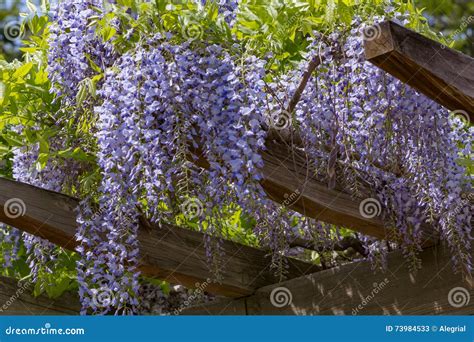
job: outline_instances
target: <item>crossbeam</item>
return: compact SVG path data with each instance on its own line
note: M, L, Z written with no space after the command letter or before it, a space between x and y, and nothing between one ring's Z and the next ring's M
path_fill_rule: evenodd
M474 58L447 47L416 32L399 25L391 21L386 21L373 26L374 39L365 39L365 53L366 59L375 65L396 77L452 111L464 111L470 121L474 123Z
M303 152L277 141L270 140L266 141L266 150L261 152L264 162L264 166L262 171L264 179L261 183L269 198L306 216L325 222L345 227L358 232L384 240L390 239L389 228L389 223L382 220L383 214L383 209L376 215L371 216L363 215L360 209L361 199L354 198L349 194L337 188L331 189L312 174L308 159ZM421 229L423 230L423 247L428 247L437 243L438 238L430 225L423 224Z
M221 245L226 256L221 283L208 282L212 275L209 271L204 242L205 234L166 224L158 226L141 226L138 237L140 246L141 258L140 270L146 275L155 277L189 287L194 287L196 283L206 282L206 292L231 297L239 297L253 293L259 288L279 281L270 268L270 259L268 252L229 241L223 240ZM22 183L0 178L0 221L34 235L48 240L66 249L73 250L77 244L75 239L76 227L76 218L75 209L78 205L78 199ZM317 266L287 257L289 266L287 278L293 278L319 270ZM19 213L24 215L13 215L13 201L24 207Z
M464 278L459 274L453 273L451 266L451 256L448 250L439 246L429 248L421 252L422 269L417 272L410 272L401 251L391 252L388 257L388 271L374 273L368 261L356 262L265 287L250 296L233 300L224 299L209 303L194 306L183 311L183 315L438 315L468 315L474 313L474 283L472 278Z
M29 282L28 280L21 282L12 278L0 276L0 316L7 315L11 316L15 315L78 315L81 308L78 294L69 292L62 294L61 297L54 299L49 298L44 294L36 297L32 295L34 284Z
M180 314L187 315L346 315L464 315L474 313L474 282L452 272L449 252L439 247L432 247L422 252L423 269L416 274L407 270L407 266L400 252L393 252L388 255L389 269L384 273L374 274L368 262L356 262L332 269L315 273L260 289L253 295L236 299L218 299L210 303L185 308ZM55 300L50 299L45 296L34 297L30 294L32 285L20 283L10 278L0 277L0 315L23 315L28 314L71 315L78 314L80 306L77 294L67 293ZM279 288L291 294L291 302L280 307L274 306L271 301L272 291L276 294Z

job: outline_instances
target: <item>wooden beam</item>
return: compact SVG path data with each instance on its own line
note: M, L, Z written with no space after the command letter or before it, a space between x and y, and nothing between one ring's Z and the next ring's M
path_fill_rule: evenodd
M207 260L204 244L204 234L179 227L164 224L159 227L142 227L139 232L139 237L141 256L141 270L144 274L193 288L197 282L201 283L205 281L210 284L205 288L208 292L231 297L239 297L253 293L256 289L279 281L269 268L270 260L268 252L229 241L223 239L222 246L225 256L225 266L222 272L223 279L221 283L208 282L207 278L213 278L207 267ZM22 230L50 241L62 247L73 250L77 243L74 236L76 232L76 216L74 211L78 204L78 200L68 196L22 183L0 178L0 221ZM314 265L288 258L289 266L287 278L293 278L313 272L319 268ZM13 202L19 204L22 215L13 215Z
M365 54L367 60L423 93L435 101L453 111L458 110L465 111L469 116L471 122L473 122L474 114L474 59L468 56L425 37L420 34L399 25L391 21L386 21L373 26L374 39L365 39Z
M345 227L381 239L386 239L388 234L387 228L381 218L381 214L371 218L363 217L359 209L360 203L363 199L358 200L353 198L350 194L344 192L339 189L329 189L327 185L312 175L306 156L303 151L287 144L272 132L266 142L265 149L261 153L264 164L262 171L263 179L260 183L270 199L306 216L325 222ZM208 169L210 165L200 151L196 149L191 149L194 154L198 156L198 160L193 160L197 166ZM426 239L431 246L433 239L429 233Z
M362 200L353 197L340 189L331 189L312 175L304 152L274 140L267 140L266 145L266 150L261 154L264 161L262 185L269 197L276 202L281 203L305 216L314 218L321 221L345 227L379 239L387 239L389 234L389 223L382 221L382 212L372 217L362 216L359 208ZM428 247L433 245L438 241L438 237L429 225L422 225L423 233L423 247Z
M181 314L200 315L218 315L244 311L249 315L459 315L472 314L474 310L474 283L472 279L465 279L461 275L452 273L450 251L440 247L432 247L421 252L422 268L416 274L408 270L408 266L400 252L389 253L388 261L389 269L384 273L373 273L370 263L366 261L349 264L262 288L254 295L238 300L224 300L214 303L200 305L184 310ZM272 291L291 294L291 303L280 307L273 305L270 298Z
M308 160L304 153L279 142L267 141L265 150L262 155L264 162L263 174L265 178L261 183L269 197L276 202L283 203L288 207L304 215L329 223L345 227L381 239L385 239L387 235L386 227L380 217L368 218L362 216L359 209L360 202L348 194L337 189L329 189L327 185L316 179L308 169Z
M78 295L71 293L65 293L59 298L55 299L51 299L44 295L35 297L31 294L33 290L34 285L28 282L20 282L11 278L0 276L0 316L7 315L11 316L14 315L78 315L80 310L80 305Z
M245 296L244 298L234 299L230 299L226 298L220 299L215 300L209 303L191 306L182 310L181 315L206 315L231 316L236 315L243 316L248 315L246 304L247 299Z

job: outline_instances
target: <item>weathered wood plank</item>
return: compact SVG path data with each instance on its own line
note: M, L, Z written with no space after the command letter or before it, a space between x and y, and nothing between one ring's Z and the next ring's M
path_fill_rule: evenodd
M380 239L387 239L387 231L383 221L379 217L369 218L363 217L359 210L360 201L354 199L348 194L337 189L329 189L327 185L313 177L307 165L308 161L303 152L286 144L273 134L267 139L265 150L261 152L264 163L262 171L263 180L261 184L269 198L290 208L304 215L329 223L346 227ZM203 157L199 150L192 151L200 158L194 161L197 165L205 169L209 167L207 160Z
M146 274L155 276L168 281L191 287L195 284L212 277L208 269L208 263L203 242L205 234L164 224L161 229L142 230L139 237L141 251L144 256L142 270ZM246 294L253 293L264 284L272 284L278 281L270 267L270 257L266 251L223 240L222 247L225 254L221 283L210 282L206 288L207 292L233 297L241 297ZM289 265L288 278L296 278L303 274L308 274L319 269L317 266L299 261L288 257Z
M65 293L59 298L53 300L43 295L36 297L32 296L33 285L28 282L19 282L14 279L0 276L0 316L5 315L79 315L80 307L79 299L77 294L69 293Z
M387 21L374 26L374 39L365 39L365 53L367 60L423 93L437 102L452 110L463 110L468 114L472 123L474 116L474 59L466 55L442 45L415 32L390 21Z
M372 218L366 218L361 215L359 208L360 202L354 199L348 194L336 189L329 189L327 185L317 180L308 170L308 160L302 152L280 143L268 141L266 145L267 149L263 152L264 166L263 171L264 179L261 184L270 198L275 201L281 203L302 214L322 221L342 226L382 239L386 238L387 232L383 222L379 216Z
M266 141L266 150L261 154L264 161L263 173L264 178L261 183L266 192L271 199L288 207L306 216L325 222L341 226L381 239L387 239L389 234L388 228L389 223L382 221L382 212L374 217L362 217L359 207L362 200L355 199L350 195L338 189L329 189L327 185L316 179L309 170L308 161L303 152L276 141ZM421 227L424 231L423 240L423 247L428 247L433 245L438 241L438 237L429 225L425 224Z
M39 236L68 249L74 249L76 242L74 237L76 230L76 225L74 209L78 204L78 200L64 195L22 183L0 178L0 221L32 234ZM204 243L204 234L170 225L163 224L159 227L141 227L139 234L140 249L142 257L141 262L141 271L148 275L157 277L175 283L191 287L197 282L202 282L212 277L208 269ZM279 281L269 268L270 258L265 251L224 240L221 245L225 253L225 266L222 272L223 279L221 283L212 283L205 289L209 292L231 297L239 297L253 293L256 289ZM295 259L288 258L289 263L288 278L293 278L313 272L319 268L314 265L305 263ZM23 215L16 215L12 216L13 212L8 213L7 202L13 200L24 207ZM10 210L14 207L10 202Z
M179 314L184 315L217 315L219 316L236 315L242 316L247 315L246 306L246 298L241 298L233 300L225 299L216 300L206 304L199 304L185 309Z
M262 288L254 295L244 298L247 315L462 315L474 313L474 282L452 272L449 251L439 247L431 247L421 253L423 268L415 274L409 271L402 255L398 251L389 254L389 270L385 273L373 273L368 262L357 262L294 279ZM233 307L233 300L227 300L207 306L203 305L193 308L190 313L196 315L219 314L226 306ZM280 308L273 305L270 299L272 291L282 294L284 290L291 294L291 303ZM459 307L452 306L449 301L450 290L457 291L458 296L451 295L454 305L466 304ZM242 306L240 301L236 306ZM188 314L185 309L182 314Z

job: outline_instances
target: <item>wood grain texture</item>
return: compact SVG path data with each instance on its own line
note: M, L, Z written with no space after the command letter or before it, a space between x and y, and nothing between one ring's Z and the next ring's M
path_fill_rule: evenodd
M0 221L32 234L48 240L58 245L71 250L76 246L76 242L74 238L76 223L75 215L74 211L78 204L78 200L65 195L31 186L27 184L22 183L0 178ZM15 212L15 204L19 211Z
M139 238L141 251L143 256L143 262L142 271L146 273L174 283L182 284L191 288L198 282L207 281L209 285L205 288L207 292L218 294L230 297L240 297L253 293L260 287L278 282L278 279L270 268L270 257L266 251L223 240L221 245L225 253L221 284L208 281L212 276L208 269L208 263L204 246L204 234L168 225L162 225L161 229L141 230ZM288 257L289 266L287 278L291 279L319 270L319 267Z
M189 316L190 315L216 315L220 316L237 315L242 316L247 315L246 304L245 298L241 298L239 299L230 300L228 299L218 299L210 303L205 304L201 304L184 309L180 314L181 315Z
M0 316L7 315L79 315L80 307L79 299L77 294L70 293L66 293L57 299L51 299L43 295L36 297L32 296L33 286L29 283L25 282L21 283L14 279L0 276Z
M263 174L264 178L261 183L269 198L279 203L283 203L288 207L306 216L325 222L341 226L381 239L388 239L390 234L387 228L391 226L382 220L383 212L372 218L362 216L359 207L362 199L353 198L350 194L344 192L339 189L329 189L327 185L316 179L309 170L308 159L302 151L293 148L280 142L272 141L266 141L266 150L261 154L264 161ZM428 247L437 243L438 238L431 226L425 224L422 226L423 232L423 247Z
M359 210L360 202L349 195L336 189L328 189L327 185L317 180L308 169L308 160L302 152L280 143L268 141L266 145L267 149L263 152L264 166L263 171L264 179L261 183L269 197L276 202L282 203L294 210L306 216L330 223L342 226L382 239L386 238L387 232L383 222L379 217L369 218L363 217Z
M78 204L78 200L67 196L22 183L0 178L0 221L32 234L39 236L67 249L74 249L76 242L74 236L76 231L75 210ZM139 238L141 257L141 270L144 274L156 277L189 287L194 287L197 282L201 283L212 277L208 269L208 264L204 244L205 234L169 225L163 224L159 226L142 227L139 232ZM276 278L270 268L270 257L266 251L223 240L222 247L225 254L225 266L222 272L223 279L221 283L210 283L206 290L211 293L232 297L239 297L253 293L260 287L278 282L280 279ZM289 267L288 272L288 278L293 278L316 271L319 267L294 259L288 258ZM6 203L13 199L24 204L24 215L13 217L7 214Z
M472 123L474 116L474 58L442 45L415 32L390 21L387 21L374 26L375 39L365 39L365 54L367 60L423 93L437 102L451 110L463 110L468 114Z
M409 271L402 255L398 252L391 253L388 258L389 270L385 273L373 273L371 266L368 262L351 263L338 268L322 271L309 275L262 288L254 295L241 299L245 301L245 305L240 303L233 304L232 300L223 301L209 306L202 306L191 309L193 315L219 314L219 307L225 313L225 307L244 306L248 315L466 315L474 313L474 284L472 279L466 279L452 272L450 257L449 251L439 247L431 247L421 253L423 268L415 274ZM292 300L290 304L280 308L275 307L269 300L273 289L283 287L289 290L292 296ZM456 287L463 287L471 297L465 301L466 305L457 308L450 305L448 298L450 291ZM187 313L186 309L183 314Z

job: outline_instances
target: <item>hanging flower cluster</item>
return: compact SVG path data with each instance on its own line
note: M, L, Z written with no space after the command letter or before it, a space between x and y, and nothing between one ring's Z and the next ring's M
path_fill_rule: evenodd
M217 5L218 4L219 8L219 12L223 17L225 21L228 25L232 27L235 21L238 9L239 0L216 0ZM201 4L203 4L204 5L213 0L201 0Z
M44 168L39 168L37 163L39 155L39 145L18 148L14 151L13 166L13 176L16 180L52 191L61 192L72 187L77 185L77 178L80 168L77 163L71 160L50 160ZM13 243L13 250L9 254L7 250L3 250L10 259L16 259L21 235L24 246L28 254L28 262L31 270L32 279L36 282L39 270L44 269L50 271L46 264L56 259L58 250L57 246L44 239L28 233L22 233L15 228L10 228L4 241ZM51 148L59 150L64 143L57 139L51 143ZM17 127L16 130L21 130L21 127ZM6 266L10 266L9 262Z
M78 217L77 250L81 258L77 266L83 314L133 314L151 310L152 301L163 301L161 291L142 285L138 269L140 262L138 235L140 217L157 224L164 221L172 222L178 215L197 223L201 230L207 232L206 245L210 264L218 277L222 259L219 241L209 236L223 236L222 213L242 210L256 218L255 232L262 245L272 249L272 266L284 277L284 255L290 254L290 240L300 236L311 239L318 249L329 250L340 237L339 230L329 225L307 218L267 199L261 186L263 162L261 155L269 131L279 131L284 139L288 130L298 135L298 145L292 146L307 154L313 176L332 187L341 187L359 199L371 197L379 203L393 239L389 246L400 247L414 269L421 267L417 255L423 243L425 225L435 227L451 249L455 267L471 272L470 239L472 206L460 197L472 190L465 169L457 162L460 154L468 155L471 150L472 132L450 117L446 109L365 61L363 57L363 38L359 33L360 22L354 21L352 31L341 30L328 36L316 33L309 46L307 58L296 70L268 82L264 61L254 56L246 56L233 47L193 42L177 44L168 36L157 35L140 40L135 47L120 55L97 36L90 17L103 17L103 2L94 0L73 0L59 3L50 30L48 62L53 91L65 106L75 106L80 83L93 76L98 68L104 72L104 80L98 85L97 98L87 104L97 118L92 132L97 140L97 162L101 172L100 199L88 198L81 203ZM39 151L22 149L15 152L15 179L57 191L74 183L80 171L75 163L49 163L41 173L33 167ZM25 235L25 243L35 259L44 262L54 257L50 245L42 240ZM308 63L317 57L319 65L293 108L289 106ZM388 244L361 236L366 241L369 258L383 265ZM219 11L230 25L235 20L237 1L220 1ZM20 234L14 229L3 241L18 242ZM65 142L56 141L53 149L60 150ZM137 299L143 295L154 299L147 303Z
M104 69L112 63L114 59L113 49L110 44L104 44L97 35L95 27L91 24L91 20L103 17L103 0L69 0L56 2L52 9L52 24L49 28L50 32L49 37L48 72L53 85L52 91L59 96L63 96L63 105L75 105L80 83L84 80L94 75L93 65L100 69Z
M84 288L81 292L85 306L97 309L93 304L94 291L88 284L97 285L97 278L106 278L100 285L114 290L116 302L111 305L117 309L134 311L138 301L129 293L137 293L138 275L136 271L138 260L137 232L139 213L145 214L153 223L168 219L177 207L186 216L199 216L199 221L210 220L206 230L211 234L219 231L217 212L236 203L245 206L258 189L262 160L258 152L263 146L265 134L261 127L257 100L262 97L257 88L261 83L262 70L257 73L237 68L230 55L217 45L191 50L186 44L179 46L170 45L158 36L148 42L150 49L138 48L132 53L122 56L117 62L114 69L108 72L104 85L99 93L104 102L95 109L99 119L98 130L99 162L103 175L98 215L87 213L92 219L83 218L79 234L80 248L84 261L80 268L80 281ZM199 159L208 166L206 171L199 170L192 162L199 163ZM245 80L253 83L249 89L243 85Z
M470 193L471 187L465 168L458 164L459 152L469 156L472 139L472 128L468 131L452 119L445 108L364 60L363 51L363 36L359 34L359 23L355 22L355 28L349 33L334 33L326 37L318 33L310 47L308 59L319 58L321 63L305 90L296 108L296 122L306 152L310 157L315 172L332 187L336 180L350 192L362 198L373 196L385 210L387 225L409 259L414 270L420 266L417 256L423 242L423 228L429 225L437 229L452 250L454 266L471 272L470 239L472 206L461 198L462 194ZM462 151L457 146L464 146Z

